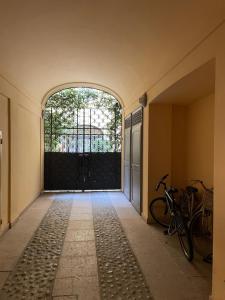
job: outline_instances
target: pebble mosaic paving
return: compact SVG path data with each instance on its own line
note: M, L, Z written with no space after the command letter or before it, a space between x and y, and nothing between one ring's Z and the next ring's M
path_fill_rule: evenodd
M0 300L11 299L16 299L20 300L24 299L29 300L39 299L44 300L52 299L51 295L59 259L61 253L65 235L71 210L72 202L71 200L55 200L50 207L33 236L16 265L13 271L9 276L0 292Z
M53 288L57 270L59 265L59 258L63 255L62 251L69 220L71 217L72 202L76 203L70 199L59 200L55 199L51 205L17 263L14 269L9 276L0 292L0 299L4 300L8 299L29 300L71 299L88 300L98 299L97 294L94 296L87 292L85 297L80 294L78 290L74 290L73 294L65 293L69 296L53 297ZM153 300L145 279L123 229L116 212L109 199L101 198L93 199L92 215L93 213L94 234L98 267L98 275L99 283L97 284L100 288L100 295L102 300L114 299L117 300L146 300L148 299ZM86 263L89 261L85 258ZM77 236L79 244L79 236Z
M94 200L93 205L94 228L96 241L96 249L98 265L99 280L101 297L103 300L108 299L124 300L126 299L133 300L142 299L140 300L153 299L151 295L142 272L139 266L135 256L130 246L116 212L109 200L102 199Z

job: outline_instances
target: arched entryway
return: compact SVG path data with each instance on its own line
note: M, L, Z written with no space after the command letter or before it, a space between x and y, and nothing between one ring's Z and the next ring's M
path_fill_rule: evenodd
M69 87L56 92L48 97L44 111L44 186L45 190L109 190L121 188L121 135L122 109L118 100L112 95L107 92L98 89L87 87Z

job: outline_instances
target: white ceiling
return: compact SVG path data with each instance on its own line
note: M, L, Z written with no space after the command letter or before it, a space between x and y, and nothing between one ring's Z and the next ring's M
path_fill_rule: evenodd
M0 0L0 73L20 89L28 93L37 101L41 101L46 92L58 85L69 82L89 82L99 84L107 87L118 93L127 105L144 93L151 85L180 59L225 17L225 0L191 0L187 1L173 0L138 0L34 0Z

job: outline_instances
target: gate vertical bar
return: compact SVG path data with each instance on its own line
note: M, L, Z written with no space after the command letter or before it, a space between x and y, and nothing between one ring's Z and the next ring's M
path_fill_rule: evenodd
M50 124L51 136L50 147L52 153L52 109L51 107L51 111Z
M83 109L83 154L85 151L85 109Z
M79 135L78 122L78 107L77 110L77 131L76 142L77 140L76 145L76 152L78 152L79 146L78 144L79 140L79 138L78 140L79 136L78 133Z
M84 155L85 151L85 108L83 108L83 149L82 162L83 166L82 164L83 174L83 186L82 190L84 193L85 187L85 179L86 181L85 174L85 159Z
M71 152L75 152L75 147L74 143L75 137L75 130L74 132L75 128L74 126L75 122L75 107L73 110L73 137L72 135L73 139L72 138L73 142L73 151Z
M117 143L116 138L116 120L117 122L116 117L116 106L114 109L114 152L116 152L116 141Z
M91 140L92 142L91 135L91 113L92 111L90 107L90 142L89 140L90 144L90 147L89 152L91 152Z

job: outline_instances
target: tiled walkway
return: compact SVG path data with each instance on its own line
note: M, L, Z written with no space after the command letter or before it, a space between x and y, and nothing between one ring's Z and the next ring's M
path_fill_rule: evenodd
M14 269L15 265L45 214L54 199L69 199L73 200L71 213L63 247L57 270L52 294L54 300L65 300L74 299L95 300L100 299L100 292L97 263L95 237L93 223L93 200L110 200L116 210L118 216L143 273L146 281L155 300L207 300L210 293L211 271L210 266L197 259L192 264L188 263L181 253L176 239L170 238L163 235L160 227L147 225L137 213L126 199L122 193L118 192L110 193L100 192L98 193L68 194L45 194L36 201L22 216L13 228L4 235L0 240L0 288L3 286L8 276ZM117 296L111 299L129 299L124 296ZM109 296L104 299L110 299Z

